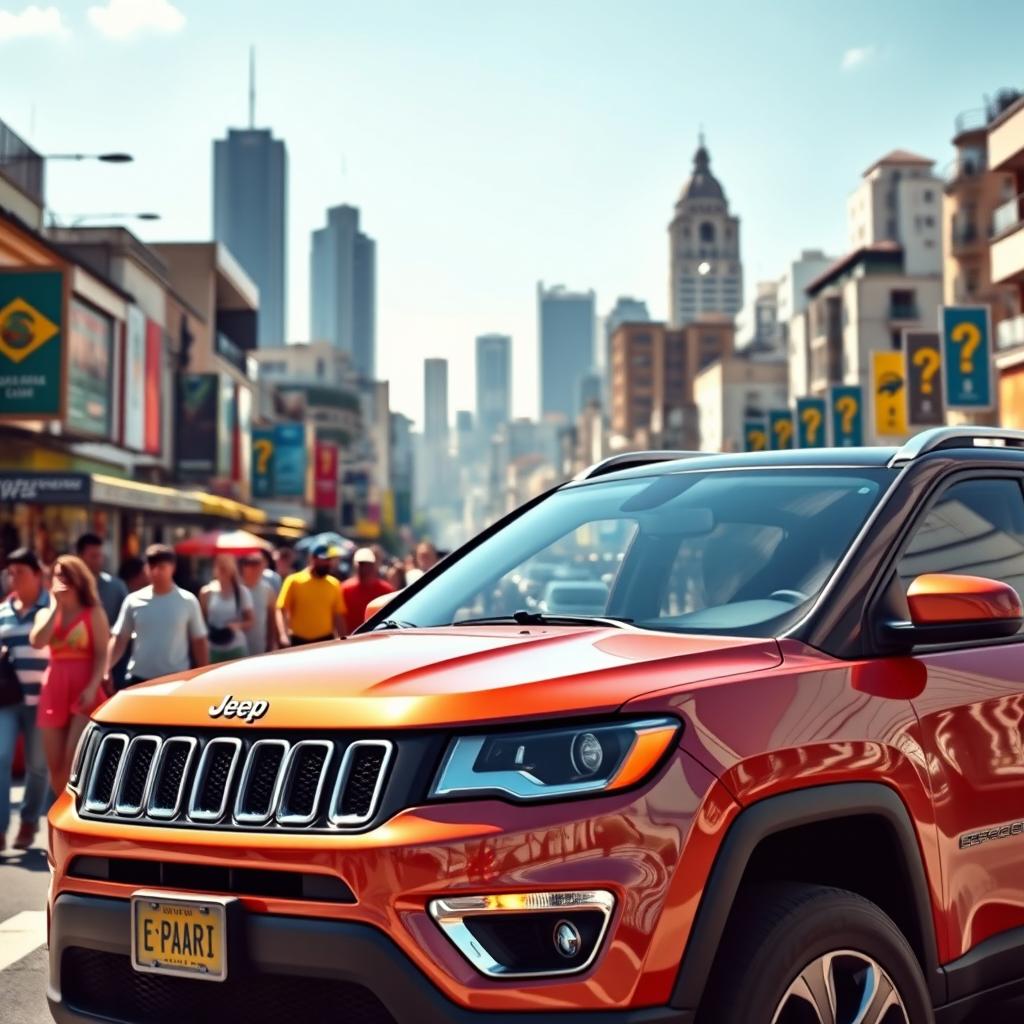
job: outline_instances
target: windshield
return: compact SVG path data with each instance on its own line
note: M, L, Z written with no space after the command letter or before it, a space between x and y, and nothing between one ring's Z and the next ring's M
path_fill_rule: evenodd
M626 620L642 628L695 633L771 636L801 616L828 581L892 477L886 470L792 470L688 472L572 486L558 491L455 560L436 579L388 612L403 622L422 627L512 616L523 611L554 616L598 616Z

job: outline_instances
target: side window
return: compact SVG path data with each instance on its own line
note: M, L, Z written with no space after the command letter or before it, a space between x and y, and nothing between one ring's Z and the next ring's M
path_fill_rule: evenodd
M978 479L955 484L944 493L918 526L898 567L898 572L905 589L916 576L926 573L948 573L982 576L1008 583L1024 598L1024 493L1019 482L1011 479Z

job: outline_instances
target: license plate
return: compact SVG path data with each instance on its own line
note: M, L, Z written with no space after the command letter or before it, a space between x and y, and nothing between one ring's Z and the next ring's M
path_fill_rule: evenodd
M216 897L182 897L174 893L140 890L131 896L132 964L137 971L222 981L227 977L227 908L235 899Z

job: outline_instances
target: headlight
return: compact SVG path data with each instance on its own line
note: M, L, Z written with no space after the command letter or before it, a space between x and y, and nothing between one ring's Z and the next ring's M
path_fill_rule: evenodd
M458 737L451 744L430 793L432 797L503 795L519 800L543 799L621 789L640 782L652 772L678 733L681 723L669 717L581 727Z

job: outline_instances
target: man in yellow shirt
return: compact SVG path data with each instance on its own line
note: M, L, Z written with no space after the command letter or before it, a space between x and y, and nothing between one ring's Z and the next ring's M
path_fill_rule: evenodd
M325 641L346 635L345 602L339 581L330 575L331 561L341 553L322 543L313 550L310 567L289 576L284 580L277 602L278 624L282 645L299 645Z

